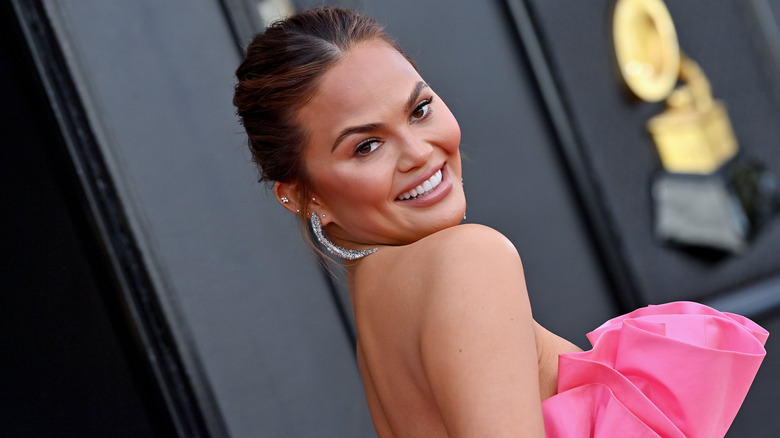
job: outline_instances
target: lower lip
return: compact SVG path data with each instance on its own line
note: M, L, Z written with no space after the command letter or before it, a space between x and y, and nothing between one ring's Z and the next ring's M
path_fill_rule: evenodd
M443 199L452 190L452 180L444 167L441 169L442 173L442 182L432 191L418 198L401 201L396 201L408 206L419 207L426 207L437 203Z

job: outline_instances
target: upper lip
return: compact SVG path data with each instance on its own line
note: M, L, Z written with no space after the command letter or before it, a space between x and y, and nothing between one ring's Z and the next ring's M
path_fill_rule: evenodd
M412 183L411 183L405 188L396 195L396 199L405 193L410 191L415 188L422 185L426 181L430 179L433 175L444 167L444 163L441 163L440 165L432 167L430 170L425 173L419 178Z

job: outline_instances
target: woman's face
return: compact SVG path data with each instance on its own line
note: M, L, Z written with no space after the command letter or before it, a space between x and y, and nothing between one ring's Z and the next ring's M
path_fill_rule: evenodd
M410 243L439 230L456 225L462 220L465 210L465 200L462 184L459 148L460 130L456 120L445 104L424 81L404 56L384 42L376 40L362 43L352 49L325 74L313 98L299 110L298 117L310 136L303 153L315 200L310 205L310 210L326 217L322 220L331 239L344 246L355 248L365 245Z

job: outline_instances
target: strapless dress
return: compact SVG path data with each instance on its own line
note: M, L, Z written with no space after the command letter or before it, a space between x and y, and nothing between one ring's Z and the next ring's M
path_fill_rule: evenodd
M610 320L587 335L594 348L588 351L561 355L559 359L558 394L542 402L547 438L663 437L671 438L723 437L737 414L766 352L763 348L769 333L750 319L734 314L721 312L701 304L690 302L675 302L646 307Z

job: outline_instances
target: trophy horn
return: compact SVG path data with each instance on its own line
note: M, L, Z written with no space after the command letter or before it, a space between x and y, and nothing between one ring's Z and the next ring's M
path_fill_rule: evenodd
M629 89L639 99L649 102L658 102L669 96L676 85L680 72L680 50L676 30L671 15L662 0L617 0L613 16L613 37L615 52L622 78Z

